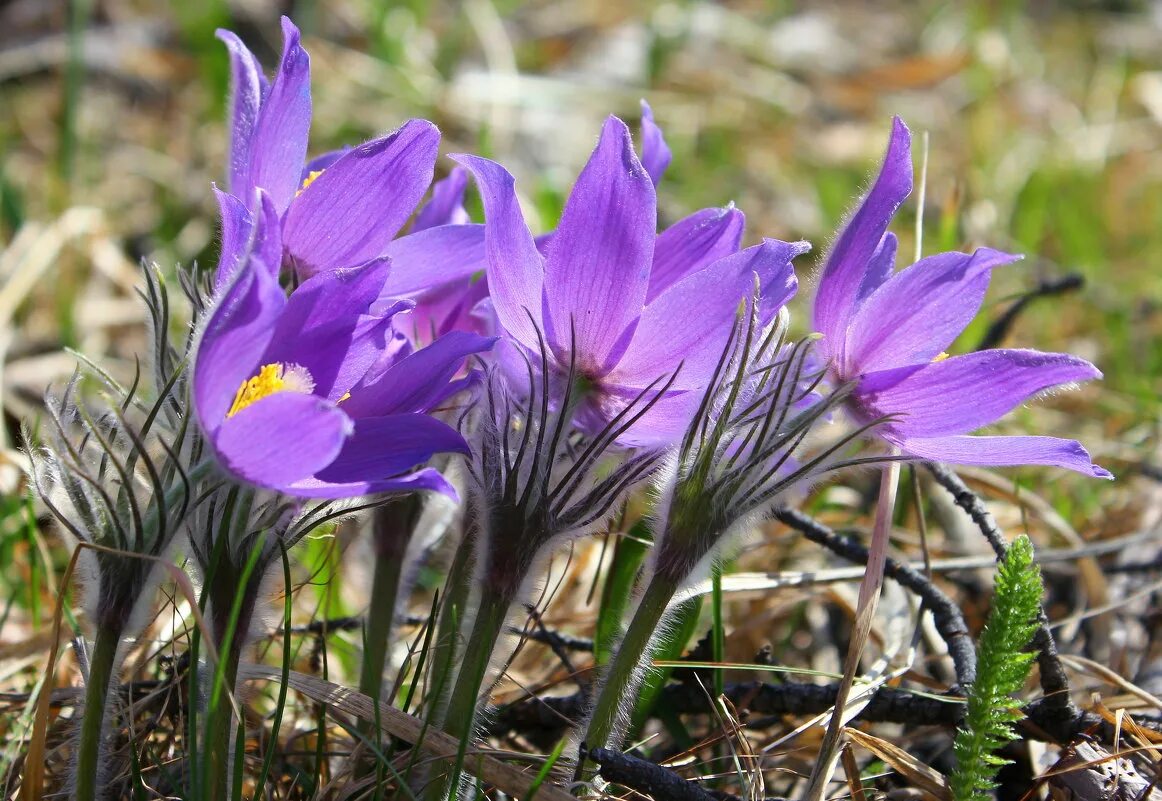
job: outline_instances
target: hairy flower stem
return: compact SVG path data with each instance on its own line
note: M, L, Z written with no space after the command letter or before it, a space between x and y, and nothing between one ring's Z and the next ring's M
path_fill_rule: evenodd
M252 550L245 564L240 566L231 558L228 547L221 548L217 562L209 576L210 624L219 660L209 683L206 737L207 765L207 789L214 797L227 798L230 785L231 749L234 715L233 699L235 695L239 665L248 640L261 582L261 572L256 570L264 549L259 542Z
M454 796L464 764L467 748L474 735L481 690L493 653L502 634L509 610L519 588L519 583L508 587L485 589L479 602L479 609L472 623L472 632L464 651L464 657L449 699L443 729L459 741L459 747L452 770L429 785L425 795L426 801L443 801Z
M428 705L427 724L442 729L445 722L451 684L454 678L456 661L460 652L460 634L471 591L473 575L473 557L477 540L476 532L470 521L466 521L466 529L451 566L445 583L435 643L433 647L429 673L431 690Z
M98 770L105 730L106 702L116 663L116 656L122 633L123 626L108 623L98 627L91 655L76 767L75 791L78 801L94 801L98 796Z
M680 582L667 573L655 572L605 673L583 740L587 748L609 747L617 748L623 735L624 723L628 719L624 707L633 696L643 676L641 665L650 659L651 643L671 601L679 588ZM589 781L597 774L595 768L587 767L583 762L578 765L578 778Z
M221 793L220 798L228 798L229 779L231 750L230 746L233 720L229 700L223 700L209 716L206 732L208 786L214 794ZM221 670L222 684L231 688L232 693L236 682L241 649L231 646L226 652L221 654L222 664Z
M422 509L422 495L409 495L391 501L376 509L372 517L372 542L375 558L370 600L365 627L365 638L359 690L379 703L389 640L393 625L403 577L405 555ZM360 730L364 736L372 736L377 729L373 721L361 721ZM365 768L375 763L365 763Z

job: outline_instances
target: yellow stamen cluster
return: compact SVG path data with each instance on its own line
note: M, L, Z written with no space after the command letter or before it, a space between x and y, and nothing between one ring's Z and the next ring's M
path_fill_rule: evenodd
M940 362L944 360L949 358L949 353L945 352L942 352L934 358L933 358L932 362L935 363Z
M311 185L323 172L323 170L311 170L303 181L302 185L295 195L297 197Z
M231 417L247 407L266 397L282 391L291 391L310 394L314 388L314 383L308 371L299 365L285 365L281 363L270 363L262 366L256 375L243 382L237 391L232 405L226 416Z

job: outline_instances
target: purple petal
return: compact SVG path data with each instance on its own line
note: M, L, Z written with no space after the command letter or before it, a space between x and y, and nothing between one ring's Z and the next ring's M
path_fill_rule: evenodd
M345 498L366 495L391 494L402 494L418 491L433 491L441 493L456 501L460 498L451 484L435 469L427 468L407 475L379 481L363 481L340 484L324 482L316 478L305 479L285 488L284 492L301 497L322 498Z
M462 203L468 180L468 173L464 168L456 166L447 177L435 183L432 187L432 196L418 213L411 229L414 232L442 225L462 225L470 222L469 216Z
M898 249L898 240L894 233L886 232L882 238L878 247L869 260L867 271L860 286L856 301L857 306L874 291L894 274L896 254Z
M542 385L541 361L539 356L508 337L501 337L488 355L488 363L498 369L508 389L514 396L527 399L534 391L539 392Z
M991 466L1046 465L1069 469L1095 478L1114 479L1110 472L1092 462L1089 454L1081 444L1073 440L1042 436L950 436L931 438L909 438L897 442L903 452L920 458L957 464Z
M723 208L703 209L680 220L657 236L646 299L649 304L666 289L684 277L700 270L716 260L738 251L745 226L745 215L731 205Z
M485 335L494 335L496 328L487 326L474 313L476 306L488 296L486 276L474 281L467 279L446 285L419 295L416 299L415 309L404 318L410 336L418 343L430 343L438 337L455 330L463 330Z
M655 186L660 182L672 159L672 153L666 142L661 129L654 121L652 110L647 102L642 98L641 109L642 163Z
M739 305L754 295L756 273L773 272L779 268L790 269L781 244L772 240L727 257L678 282L643 310L635 335L626 352L607 377L610 382L626 386L643 387L681 367L673 385L675 389L704 388L714 370L739 312Z
M314 381L314 393L335 402L353 387L375 362L385 343L390 316L370 315L369 310L380 294L390 268L387 260L376 260L357 268L329 271L307 280L291 294L269 346L262 357L263 363L297 364L307 369Z
M871 188L841 231L825 261L816 294L814 309L814 327L830 342L841 341L855 307L855 301L872 259L893 216L912 188L912 166L910 156L910 132L898 117L893 119L893 130L880 172Z
M314 395L284 390L264 398L244 408L224 422L213 438L216 455L225 468L235 475L253 484L277 490L316 473L336 459L353 429L350 419L334 405Z
M457 326L445 327L452 317L458 318L462 317L464 297L470 288L468 280L461 283L449 284L423 294L415 299L415 307L408 312L400 315L393 321L393 328L404 333L410 340L418 345L427 345L443 334Z
M472 307L467 310L467 318L470 322L465 328L487 336L503 336L503 329L498 320L492 298L488 296L476 302Z
M625 447L660 447L677 442L684 434L702 398L702 390L669 391L654 403L623 433L616 438L617 443ZM641 388L607 385L599 399L585 401L577 413L578 424L588 430L595 432L604 427L609 420L632 403L633 408L626 418L627 422L645 407L652 395L635 401L642 392Z
M544 264L522 215L515 191L515 179L500 165L487 159L459 153L451 157L472 172L477 182L484 206L485 217L487 272L492 302L501 325L522 344L536 348L538 341L538 329L542 327Z
M221 250L215 277L215 290L220 291L229 281L237 267L245 260L253 233L254 221L244 203L233 195L213 187L213 191L219 205L221 220Z
M262 103L249 152L250 166L248 191L253 188L262 188L269 192L280 214L287 208L299 186L299 178L306 156L312 108L310 89L310 67L308 54L301 48L299 31L288 18L282 17L284 44L279 70ZM238 194L243 190L231 186Z
M636 156L628 128L623 121L611 116L605 123L599 143L572 190L548 250L545 271L545 304L549 316L546 333L560 360L566 361L571 342L579 369L588 375L601 375L617 362L628 343L627 332L637 322L645 301L656 233L656 199L653 184Z
M240 385L254 375L260 365L260 359L273 334L279 318L287 302L285 294L266 266L252 257L237 270L233 280L215 303L199 336L195 354L193 394L199 421L203 429L212 435L221 425Z
M386 300L381 298L371 307L372 316L392 318L392 322L384 345L375 362L359 380L360 384L371 383L397 362L407 357L416 349L412 342L397 323L395 315L402 312L402 317L406 317L411 308L409 300Z
M848 376L905 365L928 362L948 347L972 320L982 304L993 268L1021 258L983 247L971 255L960 253L944 253L924 259L893 276L870 295L852 318L845 343L844 374Z
M386 416L361 418L355 421L354 433L346 442L338 456L315 476L321 481L340 484L385 479L404 472L428 460L436 453L469 453L468 445L457 431L441 421L424 414L398 414Z
M348 414L356 418L414 412L428 411L443 397L445 386L462 367L465 359L470 355L490 349L497 339L460 331L454 331L438 339L434 343L412 353L351 390L351 397L344 402L343 407Z
M320 155L312 159L305 165L300 174L299 183L300 186L310 178L311 173L321 173L335 164L341 158L352 150L352 146L346 146Z
M438 335L443 335L453 330L464 330L487 336L497 336L494 313L490 318L481 316L475 313L480 304L488 297L488 287L487 276L481 276L461 292L459 304L437 325L436 331ZM419 316L427 313L427 299L423 299L417 304Z
M384 255L391 240L411 215L430 183L439 144L439 132L430 122L412 119L394 133L352 149L316 178L291 204L284 221L284 245L298 273L305 277L327 270L353 266Z
M392 263L392 273L383 291L386 296L399 297L408 296L448 284L465 280L488 268L485 225L467 224L463 225L445 225L424 229L392 241L386 249Z
M234 194L247 197L252 189L250 182L251 146L260 109L263 82L261 68L255 56L232 31L217 29L216 36L228 47L231 69L230 103L229 101L231 127L228 152L227 190Z
M910 366L867 374L857 387L858 402L874 416L885 414L899 415L901 419L890 424L890 430L898 437L939 437L967 433L994 422L1035 394L1055 386L1100 378L1102 374L1089 362L1071 355L1027 350L997 349L961 355L920 367Z
M270 195L260 188L257 192L258 199L257 204L258 211L251 249L260 262L268 267L271 274L276 280L281 272L283 248L282 246L281 223L278 212Z
M798 282L792 263L795 258L810 251L810 244L804 241L788 242L765 238L762 245L742 252L756 251L749 266L760 278L760 295L759 310L760 322L764 327L770 323L781 308L786 305L797 292Z

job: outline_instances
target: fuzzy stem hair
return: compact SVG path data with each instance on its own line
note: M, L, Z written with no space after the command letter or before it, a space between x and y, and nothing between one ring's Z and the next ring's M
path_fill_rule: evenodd
M91 654L76 766L76 782L75 789L77 801L93 801L104 796L102 789L106 785L99 769L105 761L104 754L106 744L105 727L107 712L106 703L115 669L122 630L115 622L98 627Z
M365 626L364 645L359 690L378 704L381 694L389 641L403 579L406 551L414 533L423 504L422 495L412 494L390 500L373 511L371 536L375 562L373 572L370 600ZM377 729L373 721L361 721L359 730L367 737L375 736ZM367 761L363 766L359 775L367 775L366 770L375 764Z
M610 743L619 744L632 711L627 702L634 694L644 675L643 666L647 664L652 654L657 632L680 585L665 572L656 571L651 579L625 633L605 673L582 740L584 748L605 747Z

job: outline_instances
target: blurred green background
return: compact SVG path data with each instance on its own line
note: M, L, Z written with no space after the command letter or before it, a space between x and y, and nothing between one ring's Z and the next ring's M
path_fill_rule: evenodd
M431 118L444 130L444 151L473 150L506 162L545 227L550 226L607 113L617 113L636 125L639 98L649 99L676 155L659 195L664 223L702 207L734 202L748 214L748 237L809 238L817 252L800 263L808 296L815 259L879 158L893 113L930 138L924 252L986 244L1027 253L1027 260L998 274L983 317L962 343L970 347L1013 296L1073 271L1087 279L1083 291L1036 302L1005 344L1078 352L1106 370L1107 381L1017 414L1012 425L1079 437L1122 476L1156 460L1162 366L1162 9L1146 3L663 3L543 2L384 3L373 0L274 2L259 0L153 3L142 0L8 0L0 5L0 246L0 398L6 416L0 443L13 459L18 420L34 415L43 388L73 371L72 346L125 371L139 348L141 311L133 297L137 262L214 264L217 233L210 184L223 174L227 61L213 29L234 28L272 70L280 47L278 14L290 13L302 28L312 60L315 107L312 152L358 142L416 115ZM897 220L909 254L915 201ZM15 472L0 473L0 490L15 491ZM1087 491L1082 505L1097 509L1095 489Z

